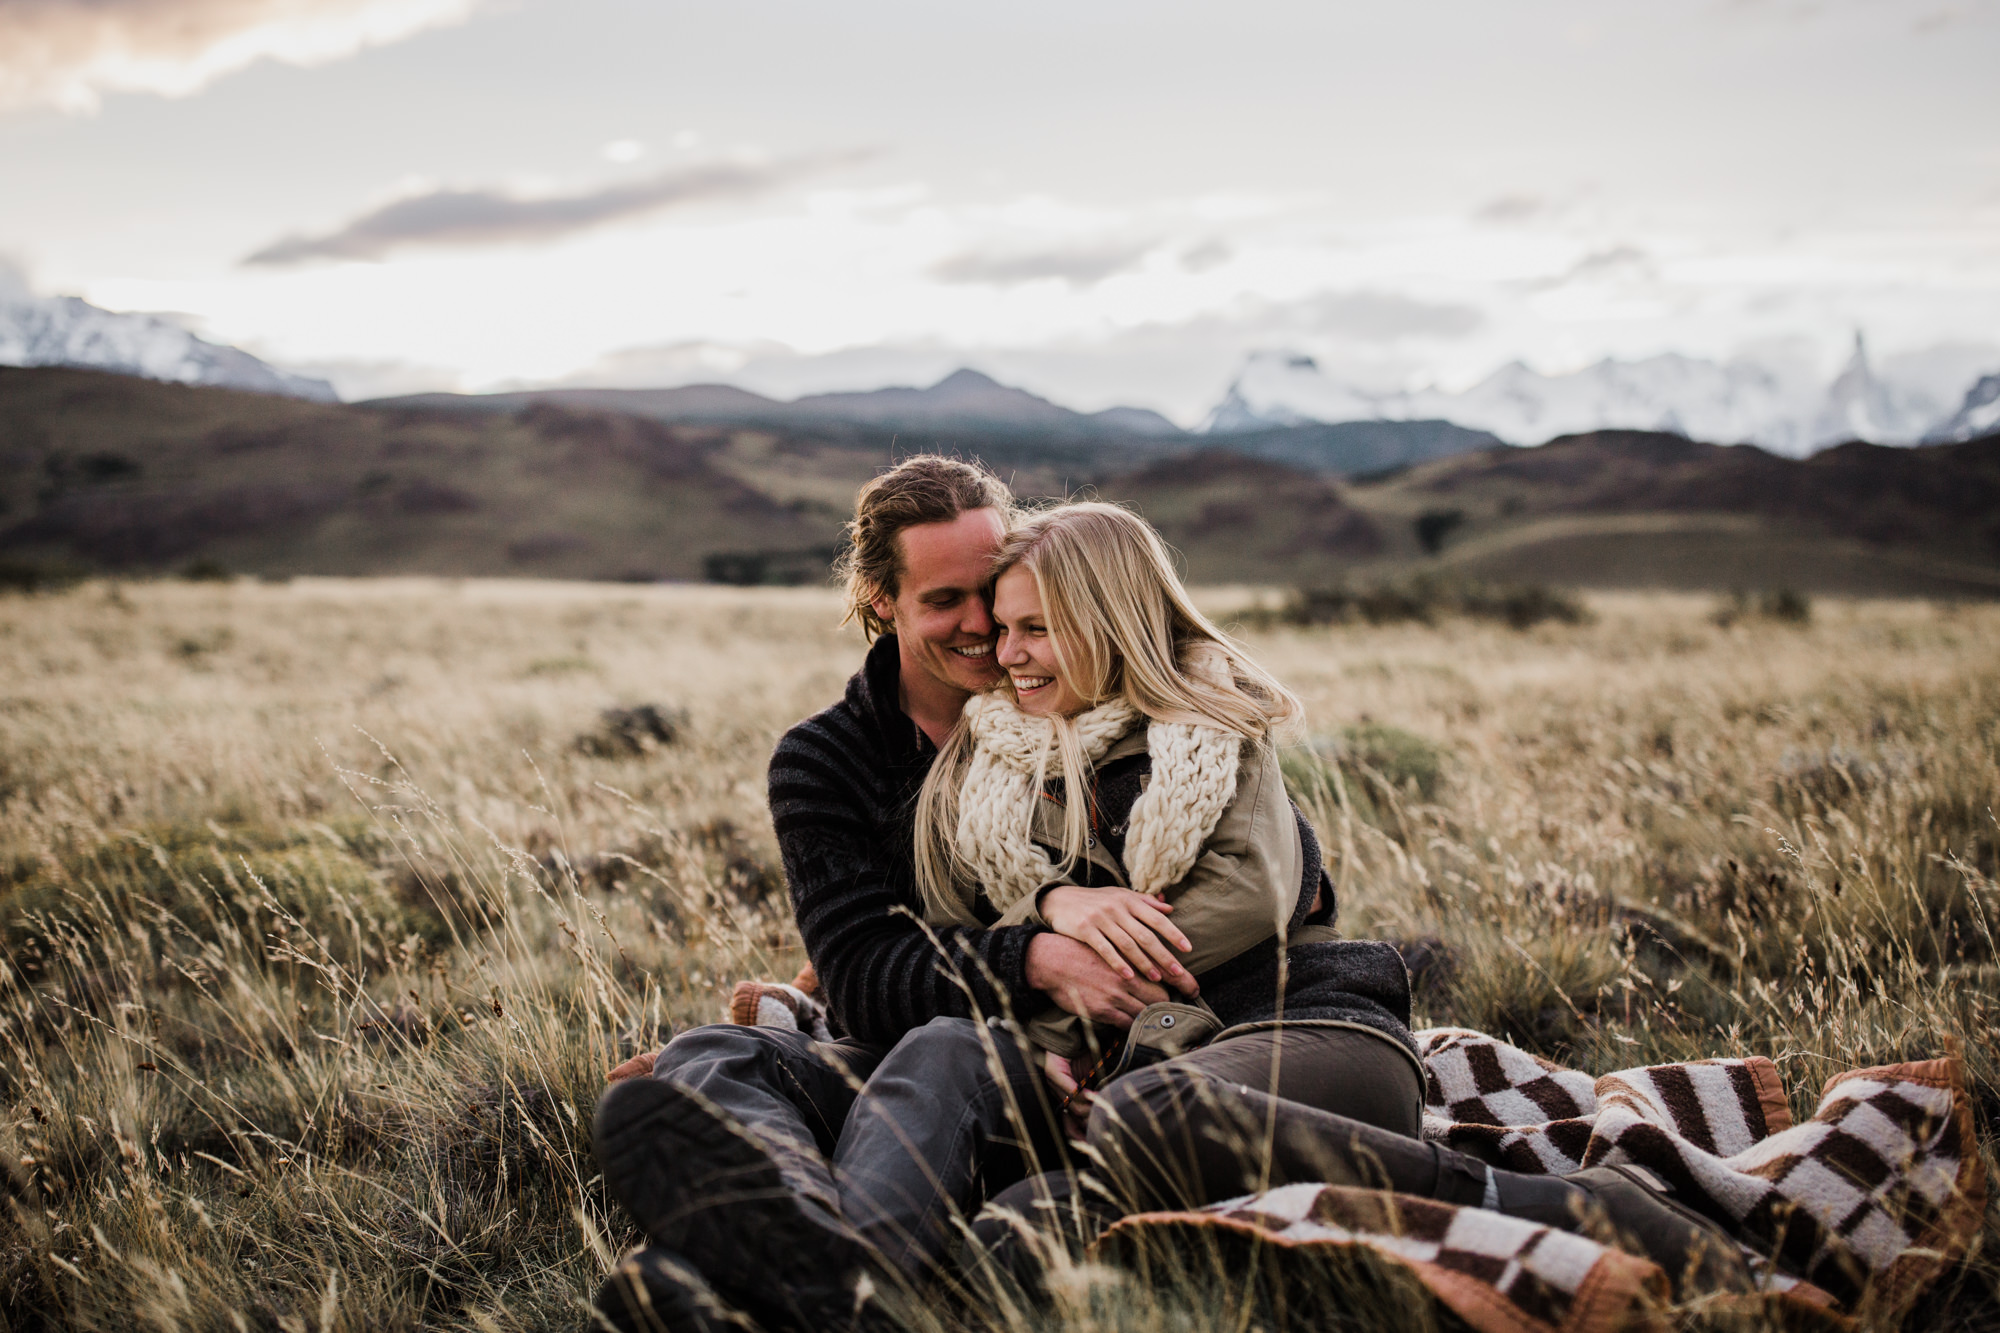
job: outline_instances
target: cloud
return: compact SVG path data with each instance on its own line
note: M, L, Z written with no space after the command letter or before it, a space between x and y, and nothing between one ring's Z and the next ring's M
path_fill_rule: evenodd
M1599 277L1622 270L1649 271L1651 267L1651 258L1645 251L1629 245L1618 245L1611 248L1593 252L1577 262L1564 277L1563 281L1589 277Z
M1937 10L1920 16L1911 25L1911 32L1922 34L1943 30L1966 21L1968 16L1962 8L1950 7Z
M0 251L0 302L24 302L32 299L34 294L32 285L25 265L6 253Z
M1413 337L1460 337L1478 330L1486 320L1480 311L1468 305L1431 303L1390 293L1358 291L1328 295L1302 304L1301 315L1306 323L1321 332L1374 341Z
M281 368L291 373L324 380L331 384L339 400L351 402L429 392L465 392L467 387L461 374L451 369L411 361L377 358L328 358L284 361Z
M191 94L221 76L267 57L298 65L315 65L346 57L363 48L400 41L422 30L464 22L482 0L0 0L0 108L47 104L72 113L95 110L106 92L149 92L178 97Z
M282 266L318 259L379 260L395 249L416 245L485 245L548 240L609 222L679 205L742 200L769 192L835 162L854 160L854 154L804 157L773 163L718 162L672 170L579 193L525 197L490 188L438 189L390 202L322 235L285 237L244 258L245 265Z
M1218 240L1210 239L1191 248L1181 255L1181 266L1187 271L1193 273L1205 272L1227 262L1235 254L1229 246Z
M1047 279L1058 279L1077 287L1091 286L1134 265L1152 247L1149 242L1127 242L1089 244L1033 250L971 251L944 260L930 268L931 275L945 282L1007 286Z
M1510 193L1492 199L1474 211L1473 216L1477 221L1492 222L1514 222L1523 221L1540 213L1547 207L1547 201L1537 195L1522 193Z

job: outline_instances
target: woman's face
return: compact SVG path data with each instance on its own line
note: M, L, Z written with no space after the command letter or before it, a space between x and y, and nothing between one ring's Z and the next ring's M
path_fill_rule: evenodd
M1081 711L1087 704L1062 676L1056 657L1055 639L1046 622L1036 581L1029 570L1018 564L1001 575L994 585L993 617L999 629L998 661L1008 674L1021 711L1036 716L1069 715Z

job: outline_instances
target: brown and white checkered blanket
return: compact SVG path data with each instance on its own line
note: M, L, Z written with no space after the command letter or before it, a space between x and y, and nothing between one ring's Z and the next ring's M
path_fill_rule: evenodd
M1812 1119L1793 1125L1775 1066L1759 1056L1628 1069L1596 1078L1557 1066L1486 1035L1463 1029L1431 1029L1416 1034L1428 1073L1424 1135L1502 1168L1560 1175L1599 1164L1636 1164L1671 1185L1677 1197L1731 1229L1745 1247L1769 1297L1835 1314L1865 1299L1877 1317L1901 1310L1964 1252L1982 1224L1986 1187L1959 1060L1948 1058L1852 1071L1828 1080ZM1330 1186L1293 1185L1192 1212L1126 1218L1105 1240L1110 1253L1129 1252L1141 1237L1190 1229L1230 1232L1281 1247L1362 1245L1410 1268L1444 1303L1484 1333L1609 1329L1666 1292L1664 1277L1652 1264L1587 1240L1489 1212Z
M1562 1175L1588 1166L1630 1164L1652 1172L1684 1202L1730 1229L1743 1245L1768 1298L1833 1316L1862 1303L1884 1324L1962 1257L1981 1226L1987 1196L1961 1064L1956 1056L1852 1071L1828 1079L1811 1119L1794 1125L1776 1066L1763 1057L1724 1058L1622 1070L1599 1077L1561 1067L1475 1030L1440 1027L1416 1033L1427 1076L1424 1136L1508 1170ZM1667 1293L1666 1276L1650 1262L1580 1237L1479 1209L1335 1186L1297 1183L1192 1212L1143 1214L1124 1219L1099 1242L1105 1257L1139 1254L1144 1241L1189 1231L1282 1249L1361 1245L1411 1270L1441 1301L1482 1333L1589 1333L1617 1326ZM809 972L790 986L745 982L732 999L734 1021L812 1029L824 1021Z

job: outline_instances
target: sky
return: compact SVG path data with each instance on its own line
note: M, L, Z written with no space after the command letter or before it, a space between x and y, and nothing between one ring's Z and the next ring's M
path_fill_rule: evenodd
M1946 348L1961 368L2000 346L2000 0L1231 0L1019 0L1006 6L915 0L0 0L0 261L39 293L77 295L109 309L163 312L284 366L330 376L345 396L562 383L653 385L725 380L779 395L927 381L967 364L1082 409L1132 403L1197 423L1252 351L1294 350L1367 387L1465 386L1513 359L1550 373L1666 352L1837 369L1860 330L1883 359Z

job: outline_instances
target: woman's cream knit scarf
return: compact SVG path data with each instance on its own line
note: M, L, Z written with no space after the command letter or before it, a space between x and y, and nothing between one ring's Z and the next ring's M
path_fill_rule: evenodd
M1003 912L1053 879L1056 867L1030 837L1041 781L1064 776L1051 720L1025 715L1007 695L997 692L976 696L964 708L974 750L960 791L956 849L993 906ZM1159 894L1185 876L1235 794L1242 737L1214 726L1153 721L1148 726L1151 779L1131 809L1123 856L1128 884L1139 892ZM1074 719L1085 758L1093 765L1143 717L1121 698L1079 714Z

